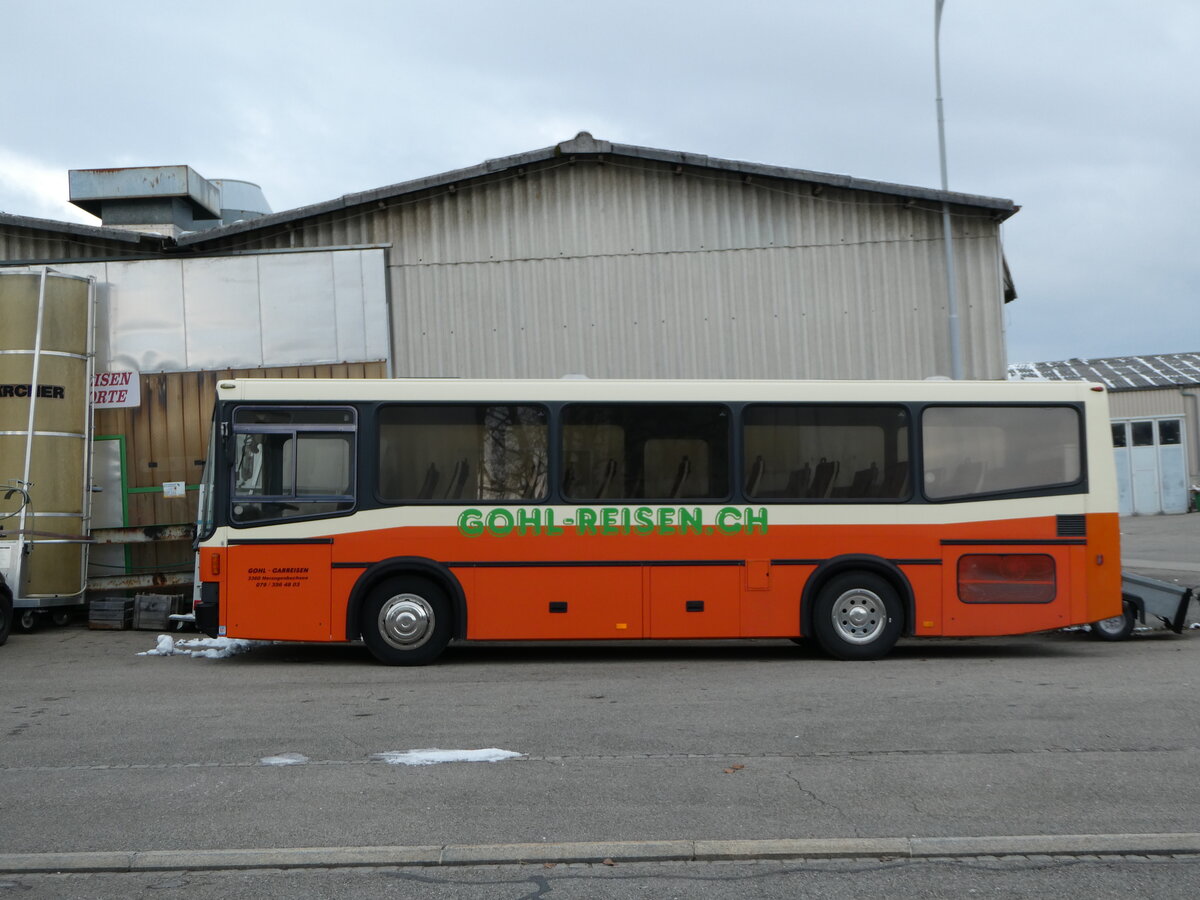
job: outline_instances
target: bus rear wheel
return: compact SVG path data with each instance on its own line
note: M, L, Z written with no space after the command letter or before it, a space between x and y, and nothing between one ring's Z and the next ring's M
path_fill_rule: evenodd
M448 645L452 630L450 607L445 591L427 579L412 577L388 579L373 590L364 604L362 612L362 636L369 650L380 662L390 665L423 665L434 661Z
M902 630L903 614L899 595L891 584L881 576L868 572L848 572L834 576L821 588L816 597L813 613L814 634L822 649L829 655L841 660L872 660L882 658L893 648Z

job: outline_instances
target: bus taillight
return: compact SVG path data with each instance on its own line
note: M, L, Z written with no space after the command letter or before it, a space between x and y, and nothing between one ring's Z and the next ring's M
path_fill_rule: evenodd
M965 603L1050 603L1056 595L1056 573L1054 558L1045 554L971 554L960 557L958 565L958 597Z

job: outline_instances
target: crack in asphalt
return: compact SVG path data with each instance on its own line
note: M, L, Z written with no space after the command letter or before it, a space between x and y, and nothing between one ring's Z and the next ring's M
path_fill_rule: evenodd
M814 792L804 787L797 776L793 772L789 771L783 774L795 784L799 791L824 808L831 809L845 820L849 819L844 810L838 806L822 799ZM853 831L855 837L861 837L861 834L857 826L852 823L847 821Z

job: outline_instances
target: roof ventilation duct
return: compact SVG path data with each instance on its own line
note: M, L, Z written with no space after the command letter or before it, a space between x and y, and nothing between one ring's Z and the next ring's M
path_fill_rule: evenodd
M254 219L267 214L272 211L260 186L250 182L232 179L212 179L211 183L217 186L220 192L220 225L229 225L239 221Z
M184 232L205 230L267 214L271 210L259 186L248 182L230 179L205 179L188 165L170 166L69 170L70 202L101 219L103 226L133 231L156 233L176 238Z

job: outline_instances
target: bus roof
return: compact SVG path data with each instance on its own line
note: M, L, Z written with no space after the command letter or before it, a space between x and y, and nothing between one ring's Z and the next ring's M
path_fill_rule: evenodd
M1034 382L929 380L919 381L649 380L572 378L554 379L466 379L444 378L357 379L302 378L286 379L238 378L218 380L217 391L219 400L278 402L488 401L505 402L565 401L752 402L908 402L1083 402L1105 394L1104 385L1087 382Z

